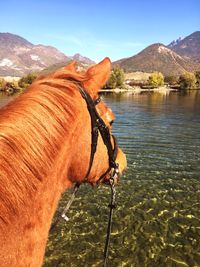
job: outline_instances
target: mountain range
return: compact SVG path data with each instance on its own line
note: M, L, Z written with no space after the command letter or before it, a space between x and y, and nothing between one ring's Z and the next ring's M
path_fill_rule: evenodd
M163 44L159 43L154 44L149 46L139 53L131 57L122 59L114 62L114 65L118 65L123 68L127 72L131 72L140 71L147 72L160 71L166 76L174 75L177 76L186 72L192 72L196 70L200 69L200 31L197 31L185 38L184 39L180 38L178 40L172 41L167 47Z
M54 70L67 64L68 61L74 60L78 61L79 65L84 68L95 63L94 61L77 53L73 56L68 56L58 50L55 47L42 45L41 44L35 45L23 38L17 35L9 33L0 33L0 76L18 76L20 77L31 72L40 72L45 70L47 72ZM113 65L119 65L127 72L132 72L139 71L148 72L159 71L165 75L179 75L187 71L192 72L200 69L200 31L197 31L184 38L179 38L173 41L167 46L160 43L153 44L149 46L136 55L127 58L123 58L117 61L113 62Z
M50 46L40 45L35 45L31 43L25 39L17 35L9 33L0 33L0 76L19 76L19 77L31 72L39 72L46 68L47 68L55 64L63 62L63 65L70 61L74 59L82 63L87 65L94 64L94 62L88 58L84 57L79 54L75 54L74 56L67 56L54 47Z
M179 38L172 46L172 42L168 47L169 47L178 54L184 57L185 58L189 58L195 61L200 63L200 31L197 31L192 34L188 36L183 39Z

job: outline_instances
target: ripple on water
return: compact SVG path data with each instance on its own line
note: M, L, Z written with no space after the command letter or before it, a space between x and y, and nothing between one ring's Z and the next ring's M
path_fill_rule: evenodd
M141 267L200 266L200 137L200 94L180 95L174 93L164 97L156 94L134 96L130 95L112 96L104 96L105 100L113 109L117 117L113 131L118 138L120 144L126 152L129 166L127 172L122 178L120 184L117 188L117 198L118 206L114 213L113 224L108 267ZM44 266L78 266L83 267L102 266L102 259L108 215L109 188L101 187L94 190L88 186L82 186L77 198L69 212L70 221L66 223L62 222L58 227L56 232L50 237ZM70 195L67 191L60 204L61 208Z

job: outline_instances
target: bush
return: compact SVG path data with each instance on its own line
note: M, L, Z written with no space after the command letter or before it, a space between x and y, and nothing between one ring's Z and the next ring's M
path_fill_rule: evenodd
M28 75L21 78L18 83L19 87L23 88L23 89L27 88L31 83L32 85L32 83L37 77L37 75L33 73L32 74L28 74Z
M6 81L2 78L0 78L0 89L5 87L6 83Z
M186 73L180 76L179 79L180 88L183 89L192 89L196 87L196 78L194 74L192 73L188 73L190 72Z
M166 83L170 85L174 85L178 83L178 77L171 75L173 76L165 76L164 81Z
M119 87L117 88L122 88L124 87L124 83L125 79L123 68L122 70L119 66L115 66L113 70L109 79L105 86L105 88L112 89Z
M148 80L149 85L155 87L161 86L164 85L164 77L162 73L160 72L155 72L151 74Z
M111 89L113 89L117 87L117 83L116 78L114 74L115 73L111 73L111 75L108 81L109 82L107 82L105 87Z
M195 76L196 80L196 84L199 89L200 85L200 71L196 71Z

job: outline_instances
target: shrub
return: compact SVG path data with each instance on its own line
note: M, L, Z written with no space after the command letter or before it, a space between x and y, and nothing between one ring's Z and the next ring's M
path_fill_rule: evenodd
M180 88L183 89L191 89L196 87L196 78L194 74L192 73L188 73L190 72L186 73L180 76L179 79Z
M164 77L162 73L160 72L155 72L151 74L148 80L149 85L155 87L161 86L164 85Z
M196 81L197 88L198 87L200 87L200 71L196 71L195 75Z
M31 83L32 85L32 83L37 77L37 75L33 73L29 74L28 75L21 78L18 82L19 87L23 88L23 89L27 88Z
M119 66L115 66L113 70L109 79L105 86L105 88L113 89L117 87L119 88L123 88L125 79L124 73L123 68L122 70Z
M166 83L171 84L169 85L173 85L177 84L178 80L178 77L172 75L170 76L165 76L164 81Z
M115 73L111 73L111 75L108 81L109 82L107 82L105 87L111 89L113 89L117 87L116 84L117 86L116 78L114 74Z
M2 78L0 78L0 88L4 88L6 83L6 81Z

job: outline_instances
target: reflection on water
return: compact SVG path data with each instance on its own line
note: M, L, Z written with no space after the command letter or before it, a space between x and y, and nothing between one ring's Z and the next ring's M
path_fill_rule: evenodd
M105 101L111 106L117 117L113 131L116 135L120 144L126 152L129 167L117 189L117 197L118 207L115 211L108 266L113 267L120 266L150 267L157 266L161 267L178 266L200 266L200 137L200 92L193 92L186 94L175 93L165 94L156 93L135 95L129 94L110 94L104 95ZM74 266L102 266L102 259L108 215L109 188L103 187L94 190L88 186L82 186L76 200L69 212L70 221L66 223L62 222L57 226L57 230L49 239L44 266ZM60 204L61 209L70 195L67 191Z
M20 94L20 93L11 94L3 92L0 91L0 108L4 107L5 106Z

